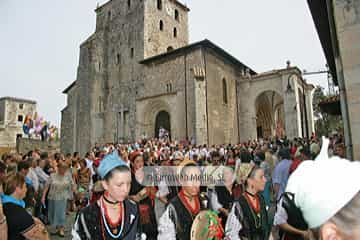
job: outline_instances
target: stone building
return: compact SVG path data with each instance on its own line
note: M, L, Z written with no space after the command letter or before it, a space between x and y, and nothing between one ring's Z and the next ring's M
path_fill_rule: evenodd
M36 112L36 102L31 100L22 99L10 97L4 97L0 99L0 148L16 148L16 139L23 136L23 124L25 117L27 114Z
M309 134L314 130L312 114L312 86L305 83L298 68L289 65L284 69L259 74L207 39L189 45L188 22L188 7L175 0L111 0L95 10L97 15L96 30L80 47L80 57L76 80L62 92L67 95L67 105L62 111L61 132L62 130L61 147L64 152L79 151L83 153L96 143L133 141L143 136L152 137L157 136L160 126L168 130L172 140L195 139L197 144L235 143L245 140L282 134L289 137L306 136L305 128Z
M343 0L315 1L307 0L328 64L334 80L335 84L339 86L342 116L344 124L345 141L347 150L347 157L356 160L360 160L360 77L360 43L360 0Z

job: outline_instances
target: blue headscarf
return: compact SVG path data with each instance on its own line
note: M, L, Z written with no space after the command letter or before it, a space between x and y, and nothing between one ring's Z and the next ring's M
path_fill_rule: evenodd
M9 195L1 195L1 200L3 204L10 203L12 203L19 206L23 208L25 208L25 202L22 200L17 199Z
M99 166L97 170L101 178L104 179L104 178L110 171L119 166L126 166L127 168L127 164L119 157L118 152L116 149L113 152L105 156L101 161Z

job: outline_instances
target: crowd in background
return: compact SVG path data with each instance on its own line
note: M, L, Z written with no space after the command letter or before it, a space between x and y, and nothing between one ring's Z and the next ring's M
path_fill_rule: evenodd
M66 215L77 211L96 201L104 190L99 183L100 178L97 170L104 156L114 151L118 151L120 157L132 170L132 180L129 198L139 205L141 230L147 235L147 239L156 239L161 233L161 218L170 200L179 193L179 188L171 186L159 186L152 188L142 186L135 177L135 172L145 166L176 166L187 160L191 160L199 166L215 166L222 165L231 167L235 170L245 163L249 163L263 170L266 181L263 189L259 189L265 204L268 218L266 227L269 234L274 225L280 227L280 231L271 235L287 233L298 234L306 239L306 232L289 227L280 213L276 213L276 206L285 190L288 178L303 161L313 159L320 153L321 142L315 135L310 139L265 139L253 140L239 144L213 145L193 145L188 142L177 142L166 139L143 139L133 143L123 144L116 144L110 143L103 145L97 144L83 156L78 153L57 153L51 154L35 149L27 153L11 153L2 155L0 165L0 191L2 195L2 202L0 210L0 239L48 239L50 235L55 234L61 237L65 236ZM211 189L202 187L200 192L204 192L210 201L209 206L220 214L224 229L234 202L247 189L239 182L226 189L217 188ZM336 135L330 138L329 154L344 157L344 145L342 136ZM285 239L298 239L289 237ZM49 224L49 228L44 227Z

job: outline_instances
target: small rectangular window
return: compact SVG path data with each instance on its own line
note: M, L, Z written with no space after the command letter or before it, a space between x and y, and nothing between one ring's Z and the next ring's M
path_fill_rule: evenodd
M16 139L22 138L22 134L17 134L16 137Z
M18 122L23 122L23 116L22 115L18 115Z
M116 63L117 65L120 64L121 59L120 58L120 54L117 54L116 57Z
M157 8L158 10L162 10L162 0L157 0Z
M19 104L19 109L21 109L22 111L24 104L22 103Z
M179 21L179 13L177 9L175 9L175 15L174 13L175 17L175 20L178 21Z
M98 103L99 107L98 105L99 112L102 112L103 108L103 101L101 96L99 96Z
M134 48L131 48L130 55L131 58L135 57L134 56Z

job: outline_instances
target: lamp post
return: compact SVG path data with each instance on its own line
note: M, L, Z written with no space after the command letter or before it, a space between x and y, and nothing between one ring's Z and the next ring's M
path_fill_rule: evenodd
M308 123L307 114L306 96L305 92L306 84L306 79L303 78L303 100L304 110L305 126L305 134L307 139L309 139ZM303 137L305 137L304 135Z

